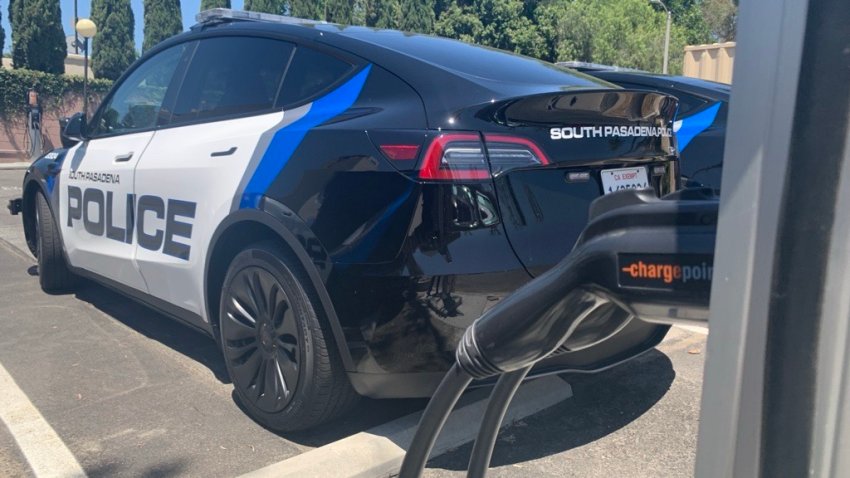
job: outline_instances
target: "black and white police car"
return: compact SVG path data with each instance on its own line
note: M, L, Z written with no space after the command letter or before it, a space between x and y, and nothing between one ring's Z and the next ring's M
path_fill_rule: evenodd
M151 49L120 78L89 121L77 114L64 132L76 145L47 154L27 169L23 197L9 206L22 212L27 243L38 259L40 285L49 292L70 290L79 276L95 280L197 328L218 340L237 394L249 414L260 423L279 431L308 428L340 414L360 395L375 397L428 396L453 361L457 341L471 322L519 286L550 268L570 251L587 220L589 202L604 194L626 188L654 188L659 195L677 189L677 151L671 124L678 102L666 94L624 89L529 58L438 37L320 23L270 15L219 9L200 13L198 26ZM585 343L542 363L531 375L568 371L598 371L631 358L660 343L668 327L632 319L608 341Z

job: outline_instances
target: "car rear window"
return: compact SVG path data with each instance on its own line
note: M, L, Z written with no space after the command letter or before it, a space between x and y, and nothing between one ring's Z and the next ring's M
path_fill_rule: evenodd
M173 114L172 123L188 122L204 119L222 118L271 110L274 104L284 72L290 60L294 46L290 43L266 38L244 37L219 37L202 40L199 44L182 84Z
M580 73L567 71L552 64L536 59L459 41L433 36L404 33L387 30L373 30L351 27L345 29L342 34L372 43L427 62L465 76L500 82L547 84L562 86L600 86L600 81Z
M296 51L283 83L278 104L282 106L288 106L308 100L322 92L342 78L353 68L351 64L334 57L306 47L298 47Z

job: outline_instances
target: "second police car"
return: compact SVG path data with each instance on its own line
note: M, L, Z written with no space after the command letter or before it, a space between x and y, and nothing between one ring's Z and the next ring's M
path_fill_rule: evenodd
M625 188L654 188L660 195L676 189L677 159L672 123L677 101L661 93L627 90L532 59L438 37L317 23L261 14L216 10L200 14L198 26L151 49L121 77L88 122L77 114L65 131L78 144L38 159L26 173L21 209L28 245L37 256L41 286L49 292L69 290L80 276L100 282L203 331L219 342L238 398L254 420L279 431L308 428L343 413L357 397L428 397L453 360L455 345L467 326L502 298L568 254L587 220L589 203L603 194ZM572 370L595 372L636 356L660 342L668 328L633 320L602 343L586 343L543 363L533 374Z

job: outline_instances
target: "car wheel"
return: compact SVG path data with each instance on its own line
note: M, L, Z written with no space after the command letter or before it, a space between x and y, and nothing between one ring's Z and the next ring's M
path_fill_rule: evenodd
M45 197L40 191L36 196L36 206L35 210L37 230L36 236L38 273L40 285L45 292L54 293L67 291L73 288L76 282L75 277L68 267L62 248L62 243L59 232Z
M221 296L219 329L224 358L239 401L250 416L262 425L275 431L286 432L310 428L329 420L349 409L358 398L347 377L326 320L319 315L320 307L300 268L275 243L256 244L239 253L231 263L226 275Z

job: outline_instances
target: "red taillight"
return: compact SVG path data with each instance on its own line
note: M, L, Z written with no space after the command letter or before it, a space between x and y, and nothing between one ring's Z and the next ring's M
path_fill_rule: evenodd
M381 152L391 160L406 161L415 160L417 156L420 145L394 144L380 145Z
M423 179L436 180L450 180L487 179L490 175L483 145L478 134L469 133L446 133L438 136L433 140L426 151L420 170L419 177Z
M512 169L537 165L545 165L549 164L549 160L538 146L533 142L525 138L505 135L485 134L485 140L490 161L494 175Z
M539 147L529 139L507 135L485 134L486 153L479 135L474 133L446 133L435 137L426 151L420 170L419 178L434 180L469 180L486 179L490 177L490 165L496 174L515 168L549 164L548 159Z

